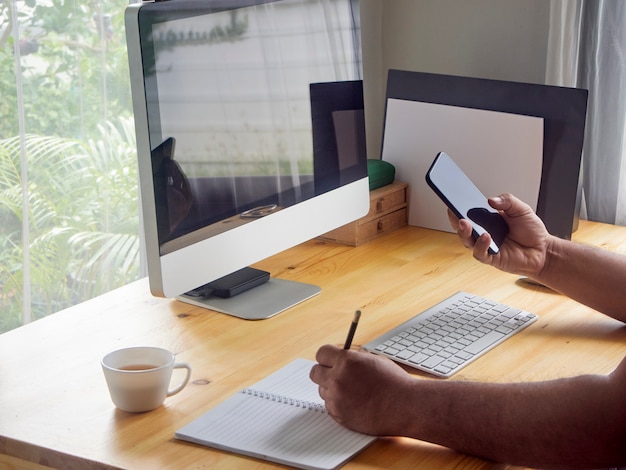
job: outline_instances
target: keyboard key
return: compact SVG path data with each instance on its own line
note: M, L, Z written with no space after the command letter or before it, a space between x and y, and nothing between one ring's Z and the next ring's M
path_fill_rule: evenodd
M463 359L455 356L448 359L450 360L446 361L452 363L457 365L457 366L466 362L466 359Z
M422 362L430 357L425 354L421 353L418 353L409 358L409 362L415 363L418 364L422 363Z
M441 366L446 367L450 369L454 369L454 368L458 367L459 364L454 362L455 361L447 360L442 363L441 362Z
M406 360L415 355L415 352L412 351L408 349L406 350L400 351L396 356L397 358Z
M390 347L388 347L382 352L386 352L384 353L394 356L396 355L401 351L398 349Z
M505 335L511 332L515 328L511 328L503 324L504 325L499 326L495 331L499 332Z
M447 359L438 355L434 355L436 356L432 356L425 361L421 363L422 366L431 369L435 367Z
M465 360L468 360L472 358L473 356L473 354L465 350L464 351L460 351L456 353L455 357L458 358Z
M445 375L449 374L452 370L453 369L442 364L440 364L434 368L434 371L440 374Z
M501 333L496 331L492 331L479 339L475 342L469 345L464 351L471 354L477 354L488 347L495 343L504 337L505 335Z

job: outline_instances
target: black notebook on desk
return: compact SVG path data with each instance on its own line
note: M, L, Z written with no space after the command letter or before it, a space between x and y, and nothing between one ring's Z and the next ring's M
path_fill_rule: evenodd
M175 438L303 469L334 469L339 467L375 440L375 437L353 432L335 422L326 412L323 400L319 397L317 385L309 379L310 368L316 363L303 359L297 359L259 382L239 392L176 432Z

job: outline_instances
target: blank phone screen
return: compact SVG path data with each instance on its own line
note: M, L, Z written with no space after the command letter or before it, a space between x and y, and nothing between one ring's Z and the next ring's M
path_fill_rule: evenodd
M493 239L489 250L493 253L498 253L500 245L508 232L508 226L500 214L489 206L487 199L475 185L446 153L439 152L427 174L426 178L429 185L455 214L457 217L467 219L472 223L475 238L487 231Z

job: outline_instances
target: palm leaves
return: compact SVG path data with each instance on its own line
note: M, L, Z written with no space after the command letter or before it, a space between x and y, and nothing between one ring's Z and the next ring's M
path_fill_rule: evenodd
M39 318L138 278L139 271L139 255L136 153L131 120L121 120L118 126L108 123L100 128L101 138L84 143L72 139L27 135L23 140L18 137L0 140L0 312L0 333L21 324L23 311L32 310L32 317ZM25 263L28 263L32 303L24 308L23 284ZM26 165L26 181L22 181L24 161ZM28 191L21 192L24 182ZM24 235L27 239L26 250L23 241Z

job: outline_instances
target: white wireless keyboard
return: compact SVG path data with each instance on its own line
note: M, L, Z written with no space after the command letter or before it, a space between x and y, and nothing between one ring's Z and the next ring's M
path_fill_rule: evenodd
M537 320L537 315L464 292L459 292L363 346L366 350L387 356L396 361L442 377L449 377L505 340Z

